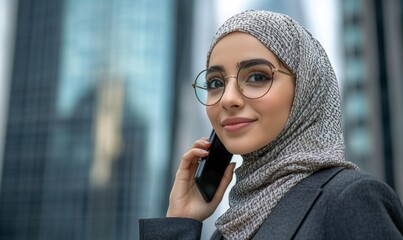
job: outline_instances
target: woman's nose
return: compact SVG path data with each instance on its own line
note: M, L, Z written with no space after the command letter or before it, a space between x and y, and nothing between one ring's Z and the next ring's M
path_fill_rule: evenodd
M227 79L227 83L225 87L225 90L221 99L220 103L223 108L228 109L238 108L243 106L244 105L244 101L243 97L239 91L237 84L236 76L227 76L226 79Z

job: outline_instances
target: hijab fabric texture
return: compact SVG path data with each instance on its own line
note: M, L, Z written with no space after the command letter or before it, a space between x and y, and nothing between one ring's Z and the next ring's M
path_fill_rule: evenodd
M332 67L324 50L318 41L302 26L286 15L267 11L250 10L238 14L227 20L219 29L214 38L208 54L208 59L216 43L221 39L232 32L243 32L251 35L256 38L282 61L295 76L296 89L292 107L288 120L284 129L277 138L266 146L253 152L243 155L243 163L236 171L236 183L229 194L229 202L230 208L216 221L216 225L221 234L227 239L251 239L279 201L291 188L316 171L335 166L339 166L352 169L359 169L354 165L344 159L344 145L341 124L341 117L340 100L337 81Z

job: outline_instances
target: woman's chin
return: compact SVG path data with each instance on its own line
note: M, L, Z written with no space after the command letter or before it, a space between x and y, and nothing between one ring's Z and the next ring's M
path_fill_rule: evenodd
M240 145L241 146L237 145L234 144L230 146L226 146L226 149L233 154L238 155L242 155L250 153L259 149L260 148L253 147L251 148L250 146Z

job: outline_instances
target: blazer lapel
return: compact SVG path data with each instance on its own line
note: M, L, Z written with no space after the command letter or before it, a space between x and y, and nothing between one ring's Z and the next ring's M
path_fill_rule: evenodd
M293 238L313 205L320 195L323 187L330 179L343 169L339 167L336 167L317 172L302 181L288 192L280 201L265 221L253 238L255 240L265 239L288 240Z

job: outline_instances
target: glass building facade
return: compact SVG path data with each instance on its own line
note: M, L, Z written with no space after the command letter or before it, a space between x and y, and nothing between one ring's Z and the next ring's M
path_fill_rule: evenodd
M14 60L10 85L10 95L5 136L0 204L0 239L138 239L138 218L163 215L166 210L170 172L166 170L170 167L173 115L171 111L174 97L174 79L176 8L175 1L139 0L103 0L99 1L85 0L32 0L19 2L17 15Z
M347 158L357 163L361 169L383 180L398 192L401 198L403 194L403 178L401 173L403 169L403 152L400 144L403 139L403 129L402 125L403 117L403 99L401 93L403 86L401 79L402 71L401 64L403 60L403 52L401 44L403 37L402 27L403 19L403 1L397 0L382 1L378 0L367 1L359 0L343 0L340 5L342 11L341 22L341 46L343 50L344 71L343 88L343 108Z

